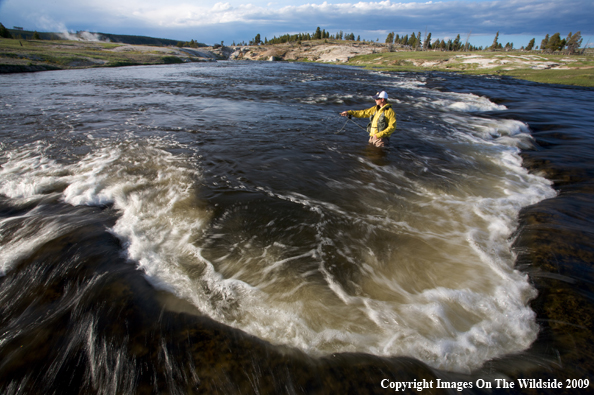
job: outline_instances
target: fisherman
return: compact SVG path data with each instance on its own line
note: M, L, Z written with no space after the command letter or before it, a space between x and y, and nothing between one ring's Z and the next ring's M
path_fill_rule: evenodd
M396 130L396 115L391 105L388 101L388 95L385 91L381 91L372 97L375 101L376 105L366 110L350 110L340 113L341 116L353 116L357 118L362 118L369 117L370 122L367 127L367 130L370 136L369 143L377 147L386 147L389 143L389 136Z

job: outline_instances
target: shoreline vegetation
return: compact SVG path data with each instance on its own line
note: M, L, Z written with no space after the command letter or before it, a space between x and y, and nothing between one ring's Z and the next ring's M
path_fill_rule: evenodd
M463 51L413 50L386 43L325 39L286 43L259 45L196 47L177 46L139 45L99 41L91 41L0 38L0 73L28 72L99 67L117 67L135 65L153 65L224 60L296 61L348 65L384 71L411 72L434 71L507 76L536 82L590 87L594 87L594 53L588 52L577 54L552 54L534 50Z

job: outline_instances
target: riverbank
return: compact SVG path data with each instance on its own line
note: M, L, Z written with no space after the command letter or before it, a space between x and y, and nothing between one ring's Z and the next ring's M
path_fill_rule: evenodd
M590 55L562 55L535 53L529 53L521 51L507 52L492 52L488 51L472 52L391 52L359 56L349 60L347 64L374 69L390 71L437 71L456 72L468 74L504 75L525 80L537 82L592 87L594 86L594 57Z
M0 73L27 72L62 69L72 69L96 67L114 67L132 65L149 65L226 60L279 61L299 61L349 65L387 71L413 72L440 71L473 74L503 75L537 82L594 87L594 55L563 55L543 54L536 51L529 53L521 51L509 52L464 52L412 51L380 43L335 41L313 41L272 45L250 46L187 48L150 46L100 42L0 39Z
M211 48L202 49L121 44L117 43L57 40L28 40L0 39L0 73L20 72L65 69L76 69L96 67L115 67L133 65L151 65L211 61L227 59L229 55L229 50L215 50Z

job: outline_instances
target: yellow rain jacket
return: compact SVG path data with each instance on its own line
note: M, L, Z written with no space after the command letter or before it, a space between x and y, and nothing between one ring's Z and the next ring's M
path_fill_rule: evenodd
M374 106L368 109L355 111L350 109L347 113L357 118L362 118L369 117L370 121L367 127L367 130L370 136L374 136L377 138L387 138L396 130L396 115L389 102L382 107L378 109L378 106Z

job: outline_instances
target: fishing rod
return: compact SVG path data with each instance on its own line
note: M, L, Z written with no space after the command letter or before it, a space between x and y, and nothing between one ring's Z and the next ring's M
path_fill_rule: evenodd
M366 131L367 131L367 129L363 127L353 120L352 119L352 115L349 114L347 117L348 118L347 120L341 129L337 132L334 133L337 134L338 134L342 132L345 128L349 121L350 121L360 128Z

